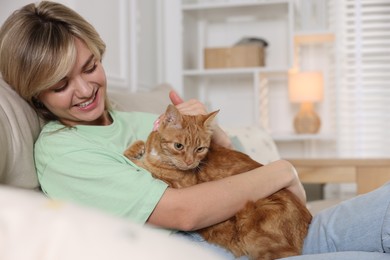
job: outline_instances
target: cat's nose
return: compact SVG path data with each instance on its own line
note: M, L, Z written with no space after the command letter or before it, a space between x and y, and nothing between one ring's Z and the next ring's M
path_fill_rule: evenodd
M187 165L188 166L192 165L194 162L194 160L189 158L185 160L185 162Z

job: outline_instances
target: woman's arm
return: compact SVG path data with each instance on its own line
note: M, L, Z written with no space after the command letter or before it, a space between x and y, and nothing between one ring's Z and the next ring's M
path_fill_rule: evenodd
M306 200L306 195L293 166L288 161L280 160L244 173L219 180L205 183L182 189L176 189L168 188L157 205L155 209L149 218L148 223L166 228L182 230L195 230L215 224L225 220L231 217L238 211L243 208L248 201L255 201L259 199L264 198L283 188L287 188L297 195L304 204Z

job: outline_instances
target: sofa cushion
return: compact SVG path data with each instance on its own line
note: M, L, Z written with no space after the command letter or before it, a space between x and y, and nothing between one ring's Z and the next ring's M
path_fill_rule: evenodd
M34 110L12 89L7 85L0 76L0 147L1 151L0 160L0 183L13 186L25 188L36 188L38 185L33 156L33 145L40 131L40 126L38 117Z
M0 225L1 259L40 259L45 260L49 259L98 260L114 259L118 260L141 259L210 259L217 260L222 258L216 254L189 241L181 240L173 236L168 232L151 227L139 225L127 219L111 216L106 213L65 202L50 200L39 193L0 185Z
M152 113L157 114L161 114L165 112L167 106L171 103L169 97L169 93L172 89L170 85L166 84L160 84L150 91L144 92L130 93L126 93L113 90L109 91L108 95L113 109L123 111L139 111Z

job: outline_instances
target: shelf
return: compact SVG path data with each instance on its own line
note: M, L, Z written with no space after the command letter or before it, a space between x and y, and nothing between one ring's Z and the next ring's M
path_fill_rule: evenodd
M274 133L276 134L271 134L272 137L276 142L281 141L279 142L296 141L331 141L336 139L336 136L332 134L305 134L285 133Z
M256 1L252 0L234 1L229 0L227 1L220 1L185 4L182 5L182 14L183 32L182 36L184 76L191 75L212 75L216 74L221 75L222 73L216 71L203 73L196 72L204 69L205 56L204 52L206 48L219 47L230 47L245 37L253 37L265 39L268 43L265 53L265 64L271 68L279 68L291 66L292 56L292 27L290 26L292 18L290 0L260 0ZM231 70L226 73L242 73ZM242 70L246 73L254 73L247 70Z
M271 0L273 1L267 0L243 0L241 1L223 1L212 3L213 2L205 3L196 3L182 4L182 10L185 11L198 11L212 9L224 9L241 7L252 6L266 5L285 4L290 3L290 0Z
M294 36L294 42L296 45L307 44L314 44L321 43L334 42L335 38L334 34L330 32L296 32Z
M183 73L184 76L198 77L209 76L219 76L240 75L251 75L260 73L271 74L286 74L288 70L288 68L266 68L256 67L253 67L249 68L239 68L217 69L210 69L188 70L184 70Z

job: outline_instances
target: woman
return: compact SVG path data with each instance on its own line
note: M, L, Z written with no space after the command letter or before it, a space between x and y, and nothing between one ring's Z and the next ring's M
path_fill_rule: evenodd
M217 223L233 216L249 200L259 200L283 188L291 190L305 204L305 193L294 169L288 162L281 160L245 173L220 180L201 184L180 190L171 188L161 181L153 179L149 173L135 165L121 154L136 139L146 139L157 116L140 112L125 113L111 110L107 101L106 90L106 77L101 62L106 46L93 27L75 12L59 4L44 1L37 4L31 4L22 8L9 17L0 30L0 71L5 81L15 89L25 100L31 104L46 123L35 145L35 157L38 176L42 189L49 197L71 201L98 208L140 223L146 223L169 229L184 230L195 230ZM169 97L182 113L191 114L207 113L200 101L192 100L184 102L173 91ZM230 146L230 141L221 129L216 127L214 141L225 146Z

